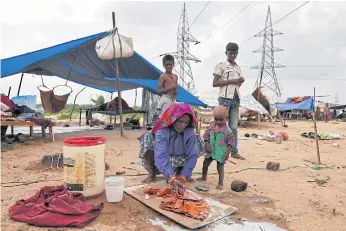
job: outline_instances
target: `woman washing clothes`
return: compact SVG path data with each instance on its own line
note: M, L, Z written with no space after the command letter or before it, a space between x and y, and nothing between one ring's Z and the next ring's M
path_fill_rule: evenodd
M186 181L191 182L195 182L191 177L192 172L195 167L198 157L204 154L204 147L202 139L196 135L194 128L197 126L197 120L192 109L187 103L174 103L166 110L162 116L156 123L152 130L143 134L140 138L141 147L139 156L142 160L143 165L149 173L149 177L142 182L144 183L148 183L156 181L156 175L162 173L168 184L169 183L175 187L182 186Z

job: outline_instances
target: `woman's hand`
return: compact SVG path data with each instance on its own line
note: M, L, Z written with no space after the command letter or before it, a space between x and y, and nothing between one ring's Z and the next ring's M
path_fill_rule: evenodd
M179 192L179 188L183 188L185 187L186 177L182 175L178 176L170 175L170 182L169 182L173 187L176 192Z

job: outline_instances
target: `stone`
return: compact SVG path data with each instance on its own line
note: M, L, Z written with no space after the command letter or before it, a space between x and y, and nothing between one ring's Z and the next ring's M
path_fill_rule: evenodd
M105 170L109 170L110 167L109 164L105 163Z
M231 188L233 191L240 192L245 191L247 188L247 182L245 182L240 180L236 180L231 183Z
M274 171L278 171L280 167L280 163L278 162L268 162L266 168L267 170Z
M116 175L121 175L125 174L125 171L118 171L117 170Z

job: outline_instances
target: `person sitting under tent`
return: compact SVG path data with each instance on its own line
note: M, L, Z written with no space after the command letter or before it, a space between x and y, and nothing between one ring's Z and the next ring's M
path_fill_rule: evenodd
M194 129L197 124L197 120L190 105L183 103L174 103L166 110L162 116L156 123L152 130L146 132L139 138L140 142L140 151L139 156L142 160L142 164L149 173L149 176L142 183L147 183L156 181L156 175L162 173L167 181L177 174L180 174L187 178L188 182L195 182L191 177L192 171L195 167L197 160L197 158L205 153L203 140L196 134Z

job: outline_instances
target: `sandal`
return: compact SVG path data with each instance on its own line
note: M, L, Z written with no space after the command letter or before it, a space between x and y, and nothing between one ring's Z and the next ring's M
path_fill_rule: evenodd
M237 159L241 160L245 160L245 158L240 155L236 153L231 153L231 157Z

